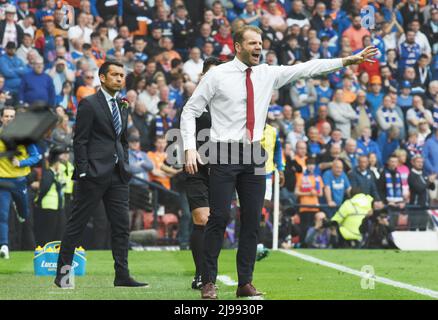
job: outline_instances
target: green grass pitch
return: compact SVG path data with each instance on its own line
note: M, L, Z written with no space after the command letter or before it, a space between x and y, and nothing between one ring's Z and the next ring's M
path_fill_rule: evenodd
M132 275L140 281L145 281L150 284L149 288L126 289L113 287L113 263L110 251L87 251L87 276L75 278L76 290L62 290L54 287L52 277L37 277L33 275L33 252L11 252L11 260L0 260L0 300L15 299L123 299L131 300L138 299L158 300L163 299L199 299L201 292L192 290L190 286L193 275L193 263L190 251L130 251L129 262ZM281 252L271 252L267 258L256 263L254 278L254 285L260 290L266 293L264 299L396 299L432 299L430 297L380 283L375 283L374 289L361 289L361 278L323 266L308 262ZM438 292L438 252L373 251L369 250L299 250L298 252L358 270L365 265L372 265L377 275L393 280L433 290ZM236 281L237 279L235 258L236 250L222 250L219 262L219 275L226 275ZM235 299L235 286L228 286L218 281L218 294L220 299Z

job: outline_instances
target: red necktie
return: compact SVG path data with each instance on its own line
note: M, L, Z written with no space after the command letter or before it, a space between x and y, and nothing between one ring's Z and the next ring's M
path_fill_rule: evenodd
M253 85L250 77L252 69L248 68L247 70L246 68L246 78L247 100L247 111L246 109L247 121L246 123L247 135L252 143L253 138L254 125L255 121L254 112L254 94Z

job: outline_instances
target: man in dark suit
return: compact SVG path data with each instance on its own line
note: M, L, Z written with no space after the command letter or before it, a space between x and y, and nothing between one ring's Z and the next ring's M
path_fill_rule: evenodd
M147 284L137 282L130 277L128 267L129 220L128 215L128 183L130 176L128 169L128 157L127 127L128 111L123 102L116 98L117 92L123 88L125 81L125 72L121 63L107 61L98 69L102 88L95 94L84 98L79 104L73 145L75 158L73 178L77 181L72 212L71 216L67 224L61 247L55 284L59 287L70 288L75 287L69 277L75 248L79 243L82 234L90 217L102 199L109 220L111 224L111 237L113 257L115 262L115 286L134 287L147 286Z

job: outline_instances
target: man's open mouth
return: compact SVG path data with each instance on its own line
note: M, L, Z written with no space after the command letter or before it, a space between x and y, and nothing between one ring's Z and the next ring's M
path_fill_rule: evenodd
M253 57L257 59L260 57L260 53L253 53L252 56Z

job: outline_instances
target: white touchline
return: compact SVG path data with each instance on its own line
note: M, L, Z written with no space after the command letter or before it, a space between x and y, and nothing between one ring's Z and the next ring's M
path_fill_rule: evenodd
M236 286L239 284L230 277L226 275L218 275L217 277L217 281L218 280L227 286ZM263 296L256 296L254 297L248 297L249 300L264 300Z
M290 250L280 249L280 251L284 253L301 259L310 262L331 268L363 278L369 278L369 274L364 272L359 271L340 265L316 258L305 254L299 253L295 251ZM433 290L412 285L396 281L386 278L378 276L373 276L372 279L377 282L378 282L395 287L404 289L423 295L438 299L438 291Z
M236 286L239 284L227 275L218 275L216 279L228 286Z

